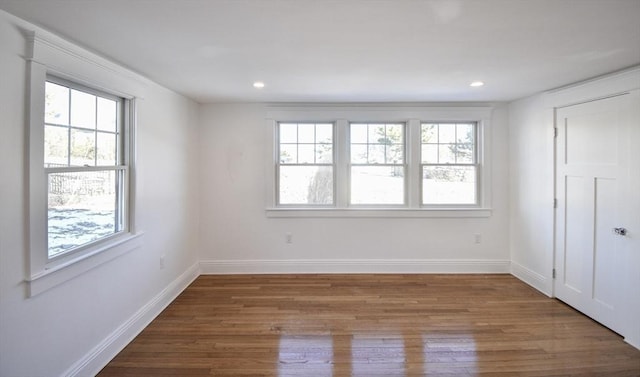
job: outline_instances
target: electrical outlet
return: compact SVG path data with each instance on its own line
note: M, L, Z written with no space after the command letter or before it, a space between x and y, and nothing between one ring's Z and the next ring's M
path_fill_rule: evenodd
M481 234L475 234L474 236L474 240L475 244L480 244L481 242Z
M161 255L163 256L160 256L160 268L161 270L165 268L165 255Z
M285 236L285 242L288 244L292 244L293 240L293 235L290 233L286 233Z

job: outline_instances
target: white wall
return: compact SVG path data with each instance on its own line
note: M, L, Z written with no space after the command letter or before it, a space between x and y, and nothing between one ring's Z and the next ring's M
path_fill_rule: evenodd
M509 108L510 210L510 249L513 274L548 295L553 296L552 270L554 266L554 212L553 208L554 188L554 108L600 98L626 91L640 88L640 67L559 90L537 95L510 103ZM640 238L631 234L625 240L630 246L626 255L621 255L629 269L619 272L621 280L620 289L622 307L623 335L626 341L640 349L640 289ZM640 150L632 148L630 159L631 163L629 192L627 201L630 208L640 208L640 164ZM630 229L640 229L640 212L632 209L632 215L623 222ZM632 145L640 144L640 123L631 129Z
M510 178L509 185L511 201L510 206L510 255L512 271L516 276L548 295L552 295L553 243L553 223L554 175L553 110L545 108L545 97L541 94L509 104L509 162Z
M265 161L268 157L266 147L271 141L267 136L265 119L268 108L259 104L213 104L201 107L200 159L207 162L200 177L201 195L201 257L203 272L221 273L244 272L351 272L508 271L508 256L507 127L506 106L495 108L492 120L493 212L490 218L426 218L416 219L396 218L392 219L360 218L266 218ZM293 243L285 243L285 233L292 233ZM474 244L475 233L482 234L482 243Z
M27 298L24 279L27 273L27 213L25 121L26 103L26 41L18 27L31 30L35 27L0 11L0 159L0 292L0 376L33 377L69 374L90 375L95 372L178 291L197 274L197 231L199 222L197 136L198 104L149 81L138 104L138 165L137 226L144 233L141 247L31 298ZM160 255L166 255L166 268L161 270L159 264Z

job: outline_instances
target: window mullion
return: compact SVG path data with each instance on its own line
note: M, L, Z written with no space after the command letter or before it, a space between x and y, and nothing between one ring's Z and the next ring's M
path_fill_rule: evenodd
M417 119L411 119L407 122L406 139L406 156L407 172L406 176L407 194L407 203L409 208L419 208L421 204L420 198L421 190L421 152L421 122Z
M335 157L335 203L337 208L344 208L348 207L349 183L349 132L348 121L345 119L340 119L336 121L336 126L334 144L336 150Z

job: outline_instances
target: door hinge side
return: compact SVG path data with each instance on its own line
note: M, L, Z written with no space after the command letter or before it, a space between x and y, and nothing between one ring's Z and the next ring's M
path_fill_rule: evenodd
M558 128L556 127L554 127L554 138L557 138L558 134Z
M553 204L553 208L556 209L557 209L558 204L558 200L555 198L554 197Z
M555 267L552 271L552 278L555 279L556 279L556 271Z

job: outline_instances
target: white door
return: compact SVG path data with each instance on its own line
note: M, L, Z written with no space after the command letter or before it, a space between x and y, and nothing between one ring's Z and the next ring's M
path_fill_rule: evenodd
M633 108L638 105L638 92L618 96L556 109L557 138L556 143L556 265L555 293L556 297L615 331L623 334L624 319L620 308L627 288L623 274L628 232L624 223L633 209L627 207L630 168L629 153L630 135L634 114ZM616 233L615 228L621 233L627 232L627 236Z

